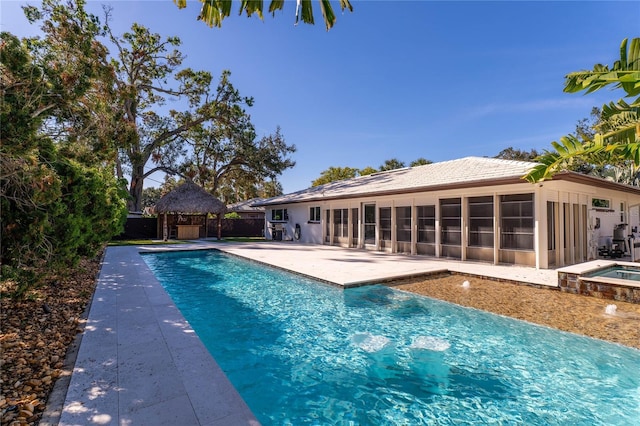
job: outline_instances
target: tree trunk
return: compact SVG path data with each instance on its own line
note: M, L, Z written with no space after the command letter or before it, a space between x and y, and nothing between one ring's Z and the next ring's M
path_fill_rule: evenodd
M143 186L144 179L142 173L136 173L135 167L132 172L130 188L129 190L130 198L128 201L129 212L137 212L142 211L142 205L141 207Z

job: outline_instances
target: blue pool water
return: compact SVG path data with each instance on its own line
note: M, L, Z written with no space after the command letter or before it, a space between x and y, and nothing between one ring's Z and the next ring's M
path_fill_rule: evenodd
M149 254L143 257L244 399L263 425L414 425L418 424L589 425L639 425L640 413L640 351L538 326L402 292L378 285L345 290L213 251Z
M631 266L617 265L608 267L584 274L585 277L591 277L614 278L636 281L640 281L640 268Z

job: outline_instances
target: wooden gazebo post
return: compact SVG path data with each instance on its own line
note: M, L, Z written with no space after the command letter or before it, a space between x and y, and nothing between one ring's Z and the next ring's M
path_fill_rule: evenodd
M167 213L167 212L164 213L163 232L163 240L166 241L168 240L168 225L167 220L168 222Z

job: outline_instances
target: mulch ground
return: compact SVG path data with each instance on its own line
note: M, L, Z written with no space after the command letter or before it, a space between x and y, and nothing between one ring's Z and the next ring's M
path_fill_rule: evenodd
M0 305L0 409L2 425L37 425L41 417L56 379L60 376L68 347L82 328L82 317L95 289L96 278L100 265L100 257L92 260L84 260L72 271L65 276L59 276L52 279L47 286L30 290L22 300L15 300L8 297L14 290L15 282L3 281L0 285L1 294Z
M46 286L29 292L26 298L19 301L6 297L12 290L12 282L2 282L0 289L2 293L0 312L0 346L1 350L0 403L1 425L38 425L55 381L62 373L63 364L67 350L82 327L82 316L93 294L101 259L82 261L78 268L64 277L58 277ZM429 279L409 280L393 284L399 289L511 317L640 349L640 305L601 299L523 285L504 283L456 275ZM611 303L618 307L615 315L607 315L604 310ZM468 288L461 286L466 279L470 284Z
M539 288L527 285L506 283L459 275L450 275L433 279L415 279L396 283L396 288L449 302L527 321L533 323L612 342L640 349L640 304L636 304L567 293L555 289ZM613 316L606 314L606 307L612 304L616 306L616 312ZM463 281L469 281L469 288L462 287Z

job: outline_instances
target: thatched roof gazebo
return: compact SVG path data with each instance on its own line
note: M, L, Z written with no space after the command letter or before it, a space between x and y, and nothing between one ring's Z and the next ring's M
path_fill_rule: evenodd
M226 205L201 187L191 181L185 182L161 198L157 203L155 207L156 214L164 214L163 235L165 242L168 238L167 213L195 215L196 214L201 214L205 215L205 236L206 234L206 218L209 213L217 215L218 229L218 239L221 239L221 219L226 210Z

